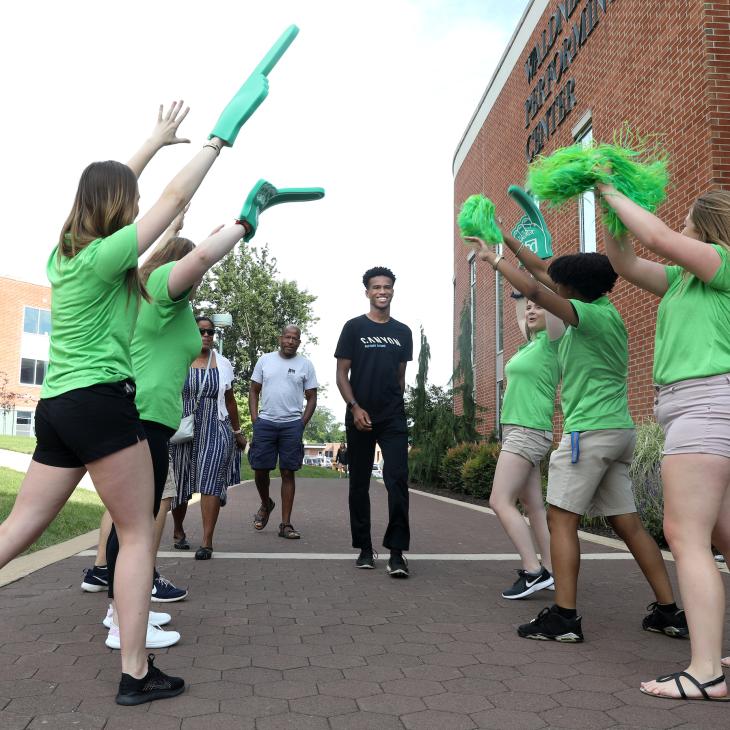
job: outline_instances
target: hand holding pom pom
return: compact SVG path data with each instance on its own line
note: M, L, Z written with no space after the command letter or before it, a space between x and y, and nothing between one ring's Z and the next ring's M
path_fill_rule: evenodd
M477 194L469 197L463 204L457 220L462 238L475 237L489 244L498 244L503 242L503 237L495 218L495 208L494 203L483 195Z

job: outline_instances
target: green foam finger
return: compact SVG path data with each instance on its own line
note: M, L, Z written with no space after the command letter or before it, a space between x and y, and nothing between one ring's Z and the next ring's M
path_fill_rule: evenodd
M550 258L553 254L550 234L543 216L532 197L519 186L511 185L508 189L508 193L523 210L525 214L518 222L512 231L512 235L542 259Z
M291 25L279 38L255 69L254 74L258 73L264 76L267 76L284 54L299 32L299 28L295 25Z

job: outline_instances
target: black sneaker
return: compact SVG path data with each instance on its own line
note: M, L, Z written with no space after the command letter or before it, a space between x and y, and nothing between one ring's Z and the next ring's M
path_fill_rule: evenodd
M571 619L566 618L559 614L556 606L543 608L536 618L526 624L519 626L518 631L520 637L539 640L553 640L568 643L578 643L584 640L581 628L581 617L577 616Z
M502 592L502 597L506 599L521 599L526 597L537 591L548 588L554 584L553 576L543 567L538 575L531 574L524 570L517 570L518 578L511 587Z
M359 556L356 561L356 567L363 569L375 569L375 555L372 548L362 548Z
M85 571L83 580L81 584L81 589L86 592L99 592L108 590L108 583L109 575L107 566L99 567L97 565Z
M387 571L390 576L394 578L409 578L409 571L407 562L402 553L391 553L391 555L387 565Z
M142 704L151 701L173 697L182 693L185 688L185 682L182 678L169 676L153 665L155 654L148 654L148 671L145 677L137 679L128 674L123 673L121 679L116 700L117 704L129 706Z
M661 633L674 638L687 638L689 635L688 627L684 610L678 608L676 611L666 612L662 611L657 602L653 602L646 607L651 612L642 620L642 626L644 630L657 633Z

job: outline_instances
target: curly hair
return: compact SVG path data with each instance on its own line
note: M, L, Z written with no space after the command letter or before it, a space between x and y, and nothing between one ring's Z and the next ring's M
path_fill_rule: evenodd
M396 280L394 273L388 268L379 266L370 269L365 272L362 278L363 284L367 290L370 279L379 276L384 276L388 277L392 280L392 284L394 284Z
M548 274L555 283L571 287L589 302L594 301L612 290L618 277L607 256L599 253L580 253L560 256L553 261L548 268Z

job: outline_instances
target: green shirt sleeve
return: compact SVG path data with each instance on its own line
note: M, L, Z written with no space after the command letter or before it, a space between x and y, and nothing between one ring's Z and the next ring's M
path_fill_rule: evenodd
M596 320L601 320L601 315L594 303L584 302L580 300L569 299L574 308L578 317L578 324L575 328L587 332L595 328L597 323Z
M124 227L107 237L99 240L95 243L97 250L93 266L98 277L111 284L128 270L137 266L138 256L137 225L134 223Z
M147 290L157 305L161 307L178 308L180 304L187 304L188 299L190 292L190 288L175 299L171 298L169 294L168 284L170 275L174 267L176 262L172 261L165 264L152 271L146 283Z
M721 259L721 264L712 280L708 282L708 286L721 291L730 291L730 267L728 264L729 255L727 250L722 246L713 243L712 246L718 253Z
M682 274L683 270L682 267L674 265L664 266L668 285L670 288L675 282Z

